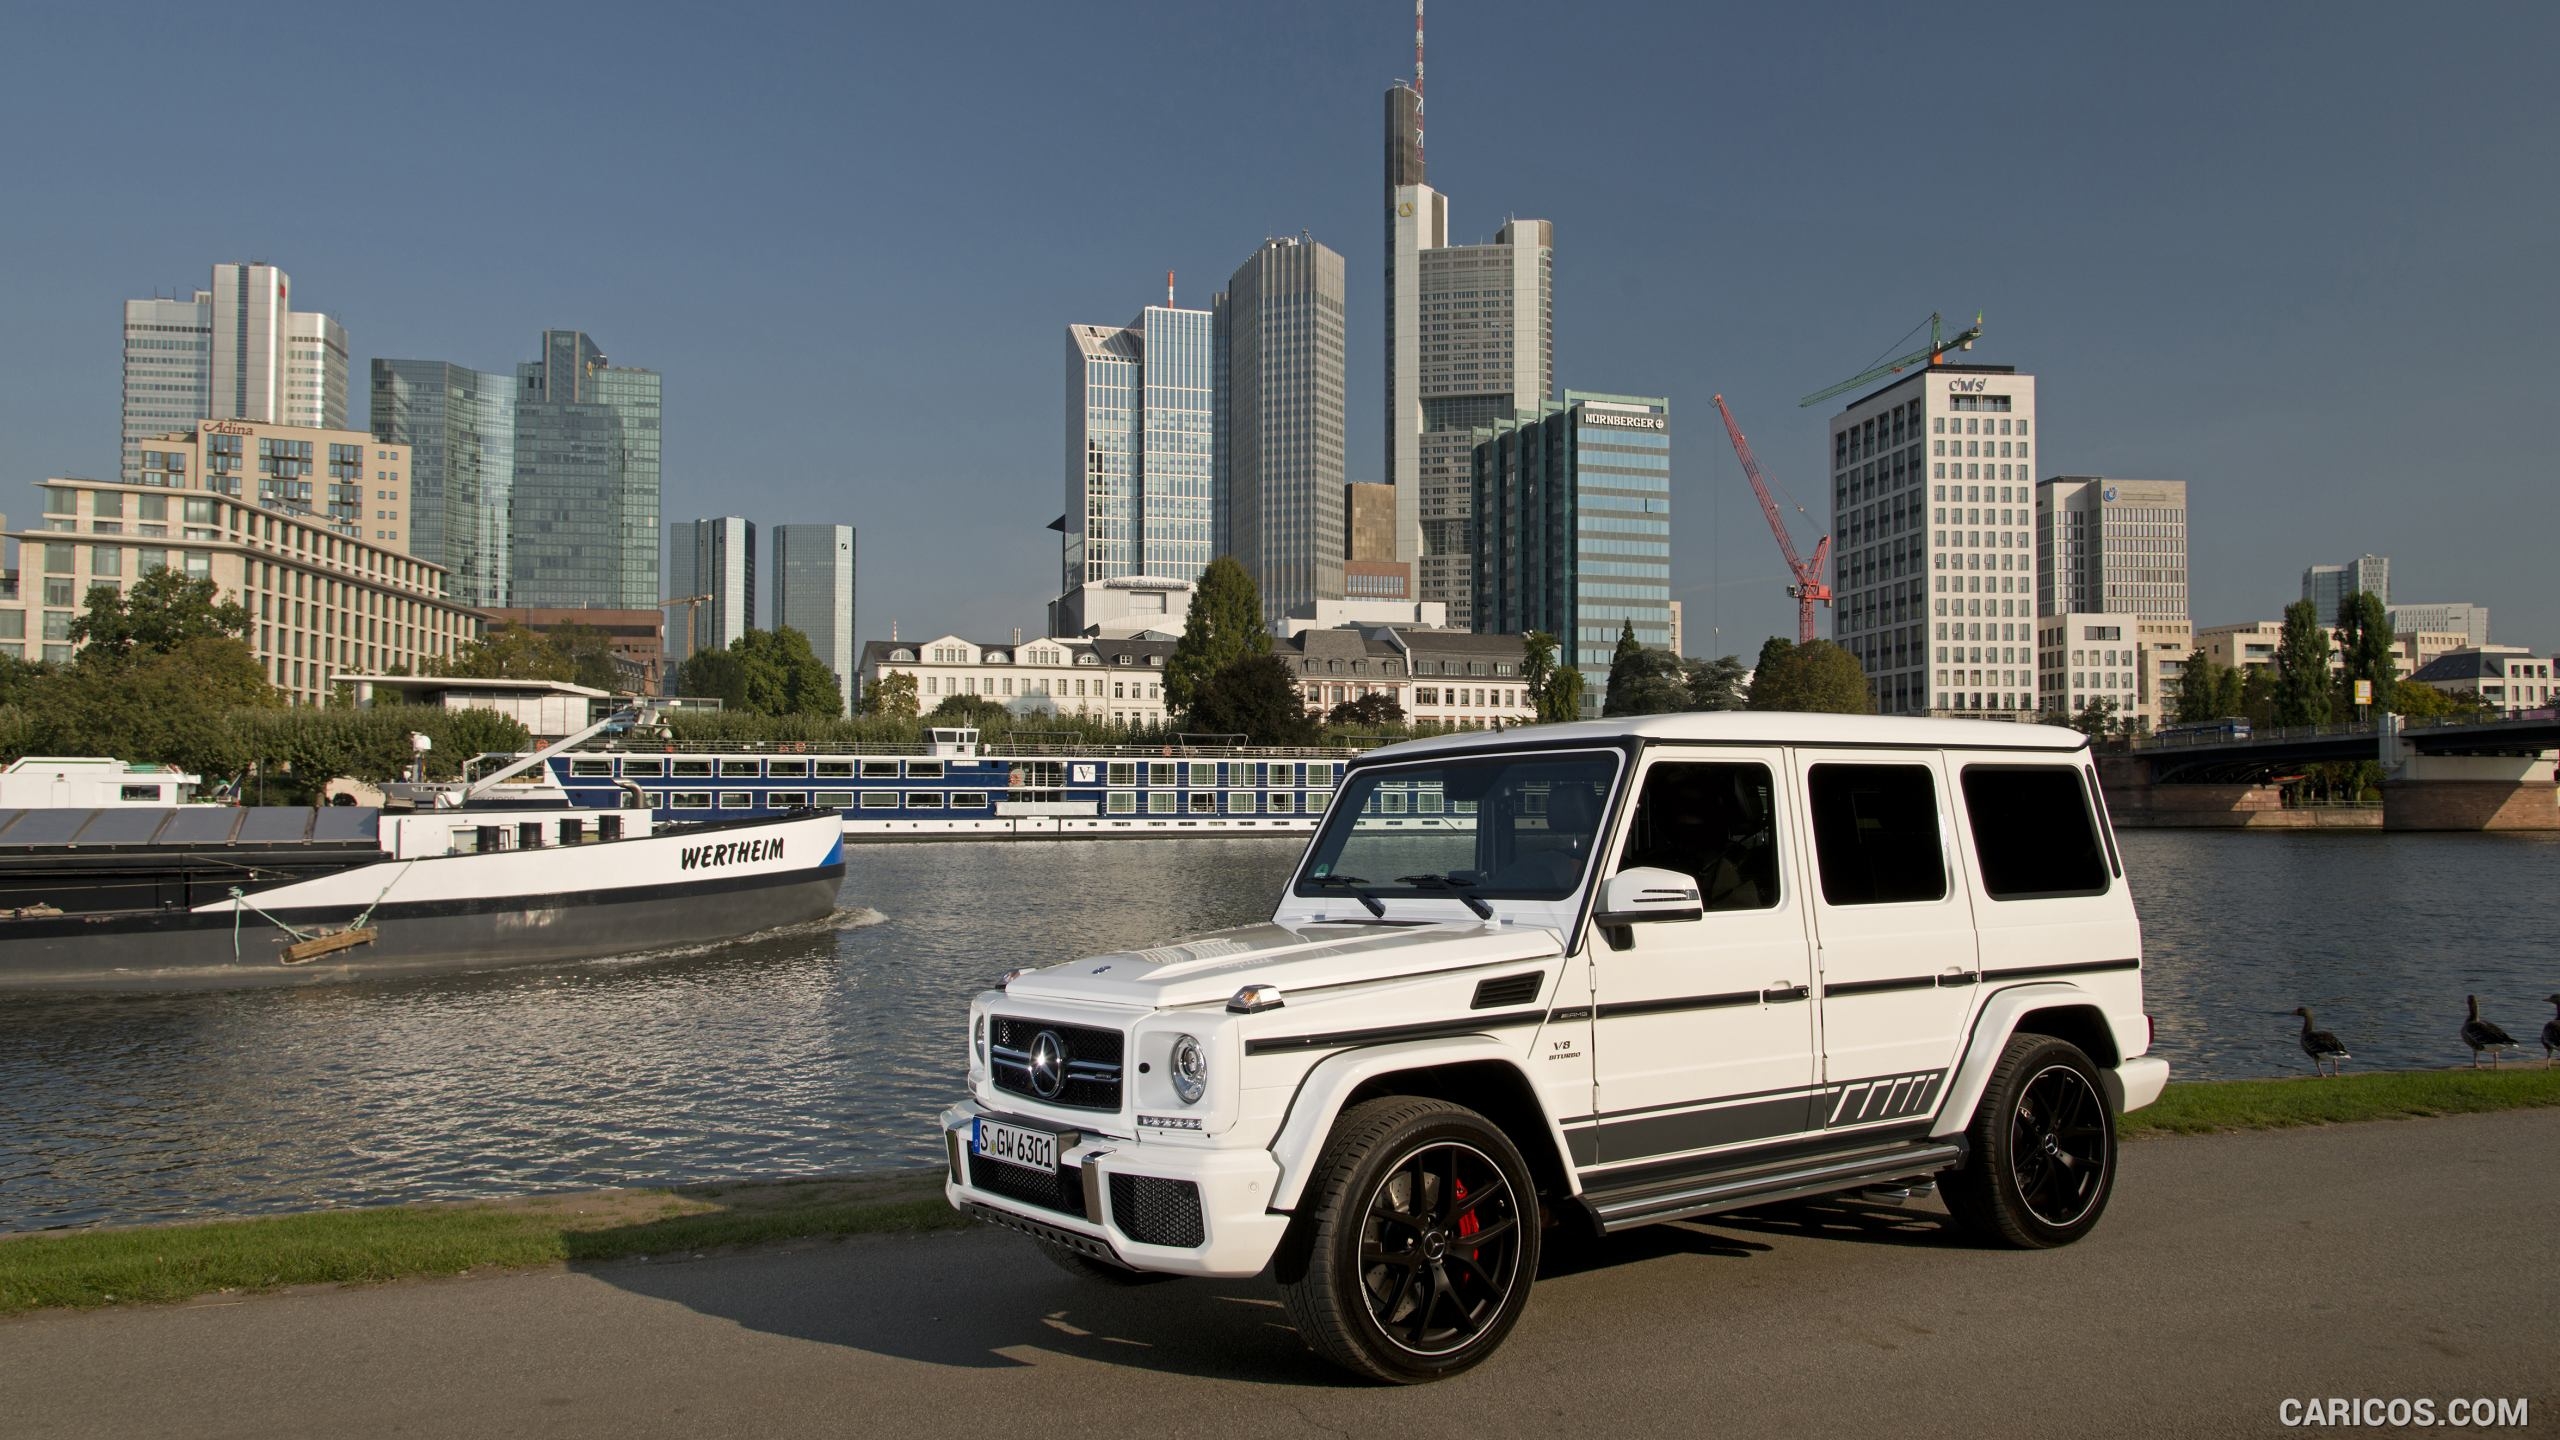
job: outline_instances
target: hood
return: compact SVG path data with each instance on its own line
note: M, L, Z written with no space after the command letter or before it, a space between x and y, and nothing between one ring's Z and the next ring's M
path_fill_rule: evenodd
M1176 944L1098 955L1023 975L1006 988L1011 996L1152 1008L1180 1007L1223 1002L1248 983L1270 984L1288 992L1418 975L1470 966L1551 957L1561 952L1561 938L1544 927L1470 921L1407 925L1257 924L1203 935Z

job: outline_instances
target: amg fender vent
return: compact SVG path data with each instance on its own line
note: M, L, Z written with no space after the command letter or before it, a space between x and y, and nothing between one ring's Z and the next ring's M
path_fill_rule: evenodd
M1537 971L1483 980L1475 989L1471 1008L1479 1010L1520 1006L1535 1002L1542 990L1544 976Z

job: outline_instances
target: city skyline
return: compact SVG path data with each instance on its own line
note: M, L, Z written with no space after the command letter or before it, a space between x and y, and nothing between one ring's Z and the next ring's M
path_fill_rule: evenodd
M2278 614L2308 562L2387 549L2397 590L2493 608L2500 640L2552 644L2560 619L2524 545L2538 477L2525 360L2552 302L2527 261L2555 202L2507 181L2555 138L2552 120L2503 105L2540 12L2458 16L2412 41L2369 17L2332 18L2308 42L2274 13L2227 17L2213 49L2090 16L1961 39L1912 16L1650 16L1665 41L1638 54L1572 35L1534 57L1508 53L1529 10L1487 7L1433 27L1431 181L1466 200L1453 240L1485 240L1508 208L1555 222L1558 377L1637 380L1686 407L1727 392L1783 490L1818 507L1823 411L1793 412L1794 397L1855 371L1930 308L1988 312L1979 358L2043 376L2044 474L2174 474L2195 485L2194 615L2199 625ZM987 634L1035 621L1054 567L1055 323L1125 313L1163 269L1219 275L1257 235L1309 228L1342 246L1350 274L1378 274L1379 92L1410 69L1408 11L1348 5L1266 16L1101 15L1079 30L1032 10L1005 13L985 63L1005 103L939 133L920 157L838 149L915 90L898 77L821 126L824 65L774 51L767 26L714 36L644 8L597 52L600 94L635 131L585 179L502 157L489 206L556 184L584 204L519 215L503 243L481 207L448 207L398 236L341 236L263 211L230 177L174 178L186 225L119 226L114 174L161 132L120 116L7 163L35 221L17 242L46 280L0 299L0 328L22 340L0 374L0 495L55 474L114 474L115 364L105 307L237 257L268 257L349 333L354 356L445 355L485 364L484 338L570 318L677 376L686 396L668 431L665 513L839 511L882 535L869 604ZM1021 117L1064 94L1060 60L1114 51L1181 67L1181 82L1143 103L1148 165L1198 182L1175 215L1092 214L1054 243L927 224L904 237L836 227L836 207L778 179L821 155L875 208L942 214L961 189L996 185L1036 209L1067 195L1075 127L1026 131ZM1790 627L1781 569L1729 454L1707 445L1681 471L1672 579L1694 651L1743 651ZM1981 104L2044 109L1964 199L1964 223L1884 241L1851 222L1881 207L1924 216L1945 167L1873 163L1871 145L1902 117L1879 78L1891 63L2001 76ZM454 91L425 81L460 38L373 19L329 33L288 20L278 43L301 59L415 50L367 96L390 120L452 119L465 143L508 127L460 115ZM35 125L131 52L171 45L129 18L58 15L14 62L4 111ZM1379 395L1380 293L1351 286L1348 393ZM842 402L872 444L847 468L806 466L813 417ZM2383 83L2473 142L2452 157L2361 103ZM380 162L384 128L316 139L301 167L351 177ZM744 228L763 246L752 274L725 267L720 289L652 282L702 267ZM476 84L522 91L569 27L532 24L526 53ZM1352 403L1349 479L1376 480L1380 416ZM688 135L731 113L777 137L764 155ZM2465 522L2426 534L2399 517L2414 480ZM811 53L919 39L895 20L864 41L821 16ZM2466 84L2406 72L2411 50L2475 60ZM1574 103L1524 113L1497 98L1543 77ZM1681 82L1701 48L1748 55L1707 88ZM1787 137L1764 152L1716 140L1747 125ZM1303 124L1246 125L1255 108L1280 107ZM2395 364L2351 363L2387 332ZM1822 62L1853 31L1873 56ZM712 60L698 92L661 82ZM392 162L451 165L395 142ZM641 208L640 175L666 179Z

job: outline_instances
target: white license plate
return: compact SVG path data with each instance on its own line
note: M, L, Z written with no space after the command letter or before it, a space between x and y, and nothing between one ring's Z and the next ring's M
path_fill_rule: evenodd
M1058 1161L1059 1137L1054 1134L984 1119L973 1120L972 1154L1028 1169L1054 1174Z

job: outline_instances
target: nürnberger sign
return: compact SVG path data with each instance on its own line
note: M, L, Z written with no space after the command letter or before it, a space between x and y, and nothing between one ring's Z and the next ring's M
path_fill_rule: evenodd
M1655 430L1667 430L1667 421L1661 417L1621 415L1601 413L1585 410L1581 418L1584 424Z

